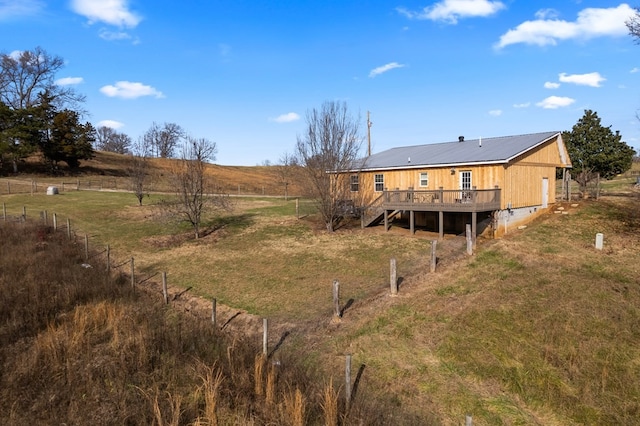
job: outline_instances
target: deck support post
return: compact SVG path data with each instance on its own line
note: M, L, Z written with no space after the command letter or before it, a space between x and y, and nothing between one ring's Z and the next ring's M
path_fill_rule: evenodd
M443 240L444 236L444 228L443 217L444 215L442 210L441 209L438 213L438 217L439 235L439 240Z
M385 209L384 212L384 223L385 231L388 231L389 229L389 225L388 210Z
M473 211L475 212L472 212L472 221L471 225L472 229L472 233L471 238L472 236L472 242L473 250L477 249L476 248L477 225L477 212Z
M415 214L414 210L410 210L410 231L411 235L414 235L415 233Z

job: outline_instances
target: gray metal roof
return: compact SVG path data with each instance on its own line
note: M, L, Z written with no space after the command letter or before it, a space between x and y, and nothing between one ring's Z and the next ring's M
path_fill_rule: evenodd
M556 131L531 134L487 138L441 143L428 144L393 148L370 156L364 160L364 166L362 170L391 169L422 167L430 167L483 164L507 163L516 157L534 148L560 133Z

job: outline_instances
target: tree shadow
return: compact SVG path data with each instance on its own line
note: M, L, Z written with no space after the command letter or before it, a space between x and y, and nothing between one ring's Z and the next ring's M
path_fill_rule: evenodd
M346 303L344 307L340 310L340 317L343 317L345 312L352 306L355 300L352 298L350 298Z
M224 330L232 321L240 315L241 315L242 312L237 312L228 319L227 320L221 327L220 330Z
M254 224L256 215L255 213L245 213L238 215L231 215L218 217L206 224L202 229L200 235L203 237L207 236L223 228L231 226L243 229L248 227Z
M353 386L351 396L351 402L355 399L360 383L363 374L366 367L366 365L365 364L361 364L358 370Z
M276 344L268 355L267 358L271 358L277 350L281 347L285 340L290 334L290 332L289 331L285 331L280 338L280 339L277 344Z

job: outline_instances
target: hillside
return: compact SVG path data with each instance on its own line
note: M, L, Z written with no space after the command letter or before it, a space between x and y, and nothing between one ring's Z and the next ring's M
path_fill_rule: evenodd
M46 169L40 157L36 155L20 165L19 172L16 176L7 169L3 177L16 180L16 184L20 181L34 181L42 186L53 184L59 185L63 182L71 187L79 182L81 187L95 189L126 189L130 187L129 169L131 162L130 156L108 152L96 151L94 159L82 160L79 170L69 171L62 162L59 174L53 175ZM207 173L211 180L211 185L224 192L232 194L251 195L284 196L285 190L280 166L229 166L210 164L207 167ZM150 190L161 192L172 192L171 171L178 160L172 159L148 158ZM304 190L300 184L299 169L292 167L289 172L287 191L290 196L303 196Z

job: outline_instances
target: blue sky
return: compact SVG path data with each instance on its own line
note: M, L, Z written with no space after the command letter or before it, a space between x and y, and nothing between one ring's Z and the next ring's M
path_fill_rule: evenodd
M70 84L87 98L88 119L96 126L107 125L138 139L153 123L177 122L193 136L214 140L218 147L217 164L250 166L279 160L284 153L293 153L297 137L304 132L306 112L326 101L345 101L353 115L360 118L362 135L366 137L366 116L370 111L372 152L399 146L454 141L462 134L468 139L571 129L587 108L597 112L604 125L620 131L625 142L640 151L640 47L628 34L625 22L633 13L632 4L609 1L440 0L354 1L180 0L0 0L0 41L3 54L40 47L65 60L66 65L57 76L59 84Z

